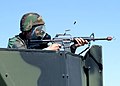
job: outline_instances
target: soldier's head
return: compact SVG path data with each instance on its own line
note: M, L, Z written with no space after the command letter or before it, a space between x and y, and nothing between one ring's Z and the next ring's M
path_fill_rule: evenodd
M43 37L44 36L46 31L45 30L45 23L42 18L43 17L36 13L27 13L23 15L20 22L20 29L24 35L27 35L25 36L29 39L36 39L38 37Z

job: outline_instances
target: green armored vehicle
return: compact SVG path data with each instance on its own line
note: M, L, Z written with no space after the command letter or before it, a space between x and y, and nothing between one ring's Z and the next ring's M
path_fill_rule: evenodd
M103 86L103 80L102 82L103 74L102 55L102 47L97 45L93 45L86 53L85 56L82 56L65 51L53 51L34 49L11 49L1 48L0 51L0 86Z

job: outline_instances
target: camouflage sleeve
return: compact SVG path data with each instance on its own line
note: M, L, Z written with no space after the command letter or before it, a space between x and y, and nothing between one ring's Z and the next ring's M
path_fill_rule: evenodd
M24 49L26 48L26 45L20 40L16 37L12 37L14 38L9 38L8 45L9 46L6 48L11 48Z

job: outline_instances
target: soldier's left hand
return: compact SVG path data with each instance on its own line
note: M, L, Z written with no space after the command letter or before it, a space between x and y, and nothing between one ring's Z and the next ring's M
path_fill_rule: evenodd
M88 44L88 41L81 38L75 38L75 42L76 40L75 45L76 47L85 46L83 45Z

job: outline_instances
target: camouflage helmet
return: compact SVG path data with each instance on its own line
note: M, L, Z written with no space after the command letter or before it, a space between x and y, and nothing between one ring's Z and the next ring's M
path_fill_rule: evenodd
M20 30L23 31L27 31L31 30L33 26L38 25L44 25L45 23L40 15L36 13L27 13L23 15L20 22Z

